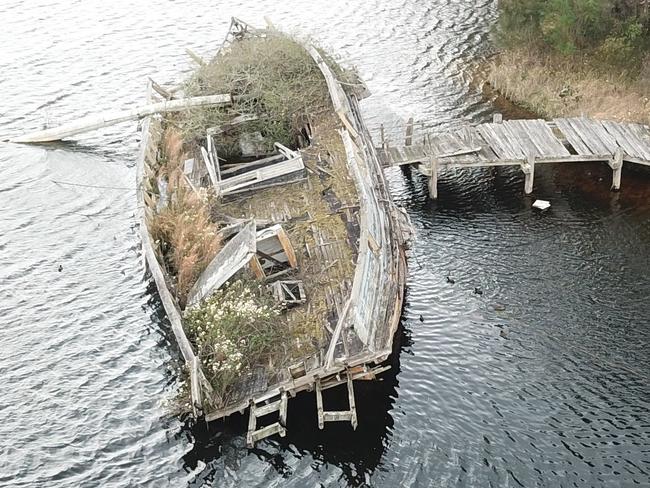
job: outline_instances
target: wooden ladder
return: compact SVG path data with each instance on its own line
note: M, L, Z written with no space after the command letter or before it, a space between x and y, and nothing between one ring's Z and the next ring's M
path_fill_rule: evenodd
M353 381L348 372L345 372L350 409L341 411L324 411L323 404L322 391L329 388L340 385L341 383L339 374L329 378L335 379L334 383L327 386L327 382L323 385L320 378L316 378L315 388L317 404L318 422L319 429L323 429L325 422L344 421L349 421L355 430L358 424L355 400L354 396Z
M268 400L259 404L251 400L247 438L247 447L252 448L256 442L275 434L279 434L283 438L286 434L286 427L287 407L288 401L287 392L281 391L274 401ZM279 417L277 421L267 426L257 429L257 419L274 412L278 412Z

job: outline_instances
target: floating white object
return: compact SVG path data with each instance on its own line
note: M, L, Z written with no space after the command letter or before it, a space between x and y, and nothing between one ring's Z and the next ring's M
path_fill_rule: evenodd
M532 207L541 210L547 210L551 205L549 201L541 200L537 200L533 203Z

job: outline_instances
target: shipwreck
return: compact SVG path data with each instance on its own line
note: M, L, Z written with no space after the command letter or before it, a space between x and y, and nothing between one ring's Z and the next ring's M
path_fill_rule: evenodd
M316 393L318 426L322 429L327 421L345 421L358 426L353 381L373 379L390 367L384 364L391 352L401 313L406 272L405 249L409 227L405 215L393 204L384 179L381 164L357 104L366 91L363 84L316 47L289 37L272 28L256 29L234 18L227 36L214 58L206 62L194 55L199 66L195 74L174 93L150 82L149 104L171 104L179 97L210 100L209 104L145 117L137 168L137 181L143 251L188 370L192 413L207 422L249 410L248 445L273 434L285 435L289 400L302 390ZM348 388L349 409L329 412L322 406L326 390L336 387Z

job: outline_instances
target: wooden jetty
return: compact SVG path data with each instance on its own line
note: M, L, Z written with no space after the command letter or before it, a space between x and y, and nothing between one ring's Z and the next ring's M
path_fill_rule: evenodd
M580 118L559 118L551 121L539 120L515 120L503 121L500 114L495 114L493 122L465 128L454 132L424 137L421 144L412 145L412 118L407 126L405 145L401 147L391 147L382 135L382 147L377 150L384 167L414 165L424 174L429 176L429 195L436 200L438 172L443 168L459 168L509 166L519 166L525 176L525 194L532 194L533 188L535 165L545 163L606 162L613 170L612 190L620 190L622 166L626 162L650 166L650 128L646 125Z

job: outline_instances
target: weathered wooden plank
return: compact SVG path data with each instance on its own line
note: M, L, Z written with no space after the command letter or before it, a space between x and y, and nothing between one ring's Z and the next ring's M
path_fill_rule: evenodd
M521 120L513 122L521 128L521 130L527 134L531 142L537 150L536 157L551 156L556 156L563 153L561 150L548 141L546 140L544 131L547 127L544 125L537 124L538 121L534 120Z
M428 159L428 155L423 146L418 145L414 146L390 147L386 150L380 150L379 153L381 157L382 163L385 166L397 166L417 163Z
M493 133L490 126L486 124L482 124L477 127L477 131L483 138L486 142L491 151L495 153L498 158L506 157L506 150L502 146L499 138L495 135Z
M269 403L265 405L261 406L256 406L253 412L255 417L259 418L274 412L279 411L282 405L280 400Z
M533 156L535 157L543 155L530 136L528 128L522 126L515 121L504 121L501 125L505 133L509 134L512 141L516 141L522 152L527 156Z
M190 381L192 405L193 411L196 418L203 409L202 402L202 393L200 383L200 363L199 358L195 356L192 361L190 367Z
M516 146L509 142L501 126L503 124L484 124L477 127L477 129L492 149L500 158L507 159L524 159L524 155L517 144Z
M217 178L216 172L212 162L209 154L204 147L200 147L200 150L204 164L208 172L211 181L214 188L218 190L219 188L219 182Z
M525 194L531 194L533 190L534 179L535 169L535 157L531 155L528 155L526 163L522 165L522 169L525 174Z
M620 146L617 142L616 137L609 133L604 126L604 121L591 119L586 119L584 118L580 120L585 126L589 126L593 132L599 137L603 145L609 149L612 154L616 152L616 151Z
M650 160L647 160L638 158L634 158L629 156L625 156L623 161L630 162L646 166L650 166Z
M435 158L431 158L430 167L430 176L428 184L429 197L434 200L436 200L438 195L437 187L438 173L438 159L434 157Z
M581 134L583 140L591 150L593 154L613 154L618 147L618 145L615 140L604 128L600 122L590 120L583 118L575 118L570 120L571 122Z
M649 127L641 124L632 123L626 124L626 128L631 132L642 142L643 142L646 147L650 148L650 129Z
M484 167L511 166L518 166L522 164L522 159L502 159L497 157L491 160L486 160L471 156L472 155L466 155L452 158L442 158L438 160L438 166L446 168L461 168ZM428 169L424 174L429 175Z
M256 169L245 173L221 180L218 184L220 194L225 195L230 193L276 177L283 176L304 169L304 164L301 155L289 160Z
M351 421L352 421L353 415L351 411L323 411L323 420L326 422Z
M493 124L493 130L499 135L507 150L508 157L513 158L521 157L525 159L526 153L526 149L520 139L516 138L505 124Z
M583 142L588 148L589 152L592 154L608 154L609 152L607 147L601 143L596 134L592 133L589 127L585 127L580 118L567 119L568 122L574 130L580 137Z
M357 428L358 424L355 398L353 385L353 381L350 375L349 370L346 374L347 380L348 400L350 408L351 416L351 423L354 430Z
M520 155L525 158L530 153L537 154L537 149L532 142L526 133L518 134L514 131L512 126L506 122L500 124L496 124L496 130L500 132L502 137L508 144L510 153L510 157L516 157Z
M643 159L650 161L650 131L645 126L638 124L621 124L626 134L628 134L630 138L634 138L637 142L637 144L642 150L644 157Z
M540 150L542 157L570 156L569 152L562 142L556 137L546 121L539 119L532 120L518 121L522 124L531 129L530 135Z
M501 124L489 124L489 127L495 137L497 137L500 142L503 153L503 157L510 159L524 158L525 154L520 150L518 145L514 144L510 141L509 135L506 134Z
M438 165L447 168L493 167L502 166L517 166L522 164L522 159L500 159L498 156L488 160L470 155L439 159ZM579 155L567 155L569 156L547 157L536 158L535 163L538 164L561 163L605 162L609 160L611 156L603 155L591 155L587 156ZM423 173L429 176L428 170ZM626 161L630 159L626 158Z
M256 250L256 230L254 221L251 221L234 237L226 244L210 263L203 272L188 294L188 307L192 306L210 294L213 290L217 289L239 270L250 261Z
M610 162L610 166L613 170L613 174L611 190L616 191L620 190L623 163L623 152L620 148L615 151L615 154Z
M241 163L230 165L226 168L221 170L220 173L222 177L242 170L253 167L266 165L272 163L278 162L280 160L284 159L284 155L280 154L275 155L271 156L254 161L246 163Z
M264 439L273 435L278 434L282 437L286 434L286 430L278 421L268 426L262 428L253 432L251 438L253 445L260 440Z
M623 150L629 156L640 158L646 158L646 151L643 143L641 143L635 135L625 130L624 124L622 124L610 121L602 121L603 127L615 138L616 142Z
M594 154L589 147L585 144L579 131L576 130L569 119L561 118L555 118L554 122L565 137L567 141L579 155L585 155L589 156Z

